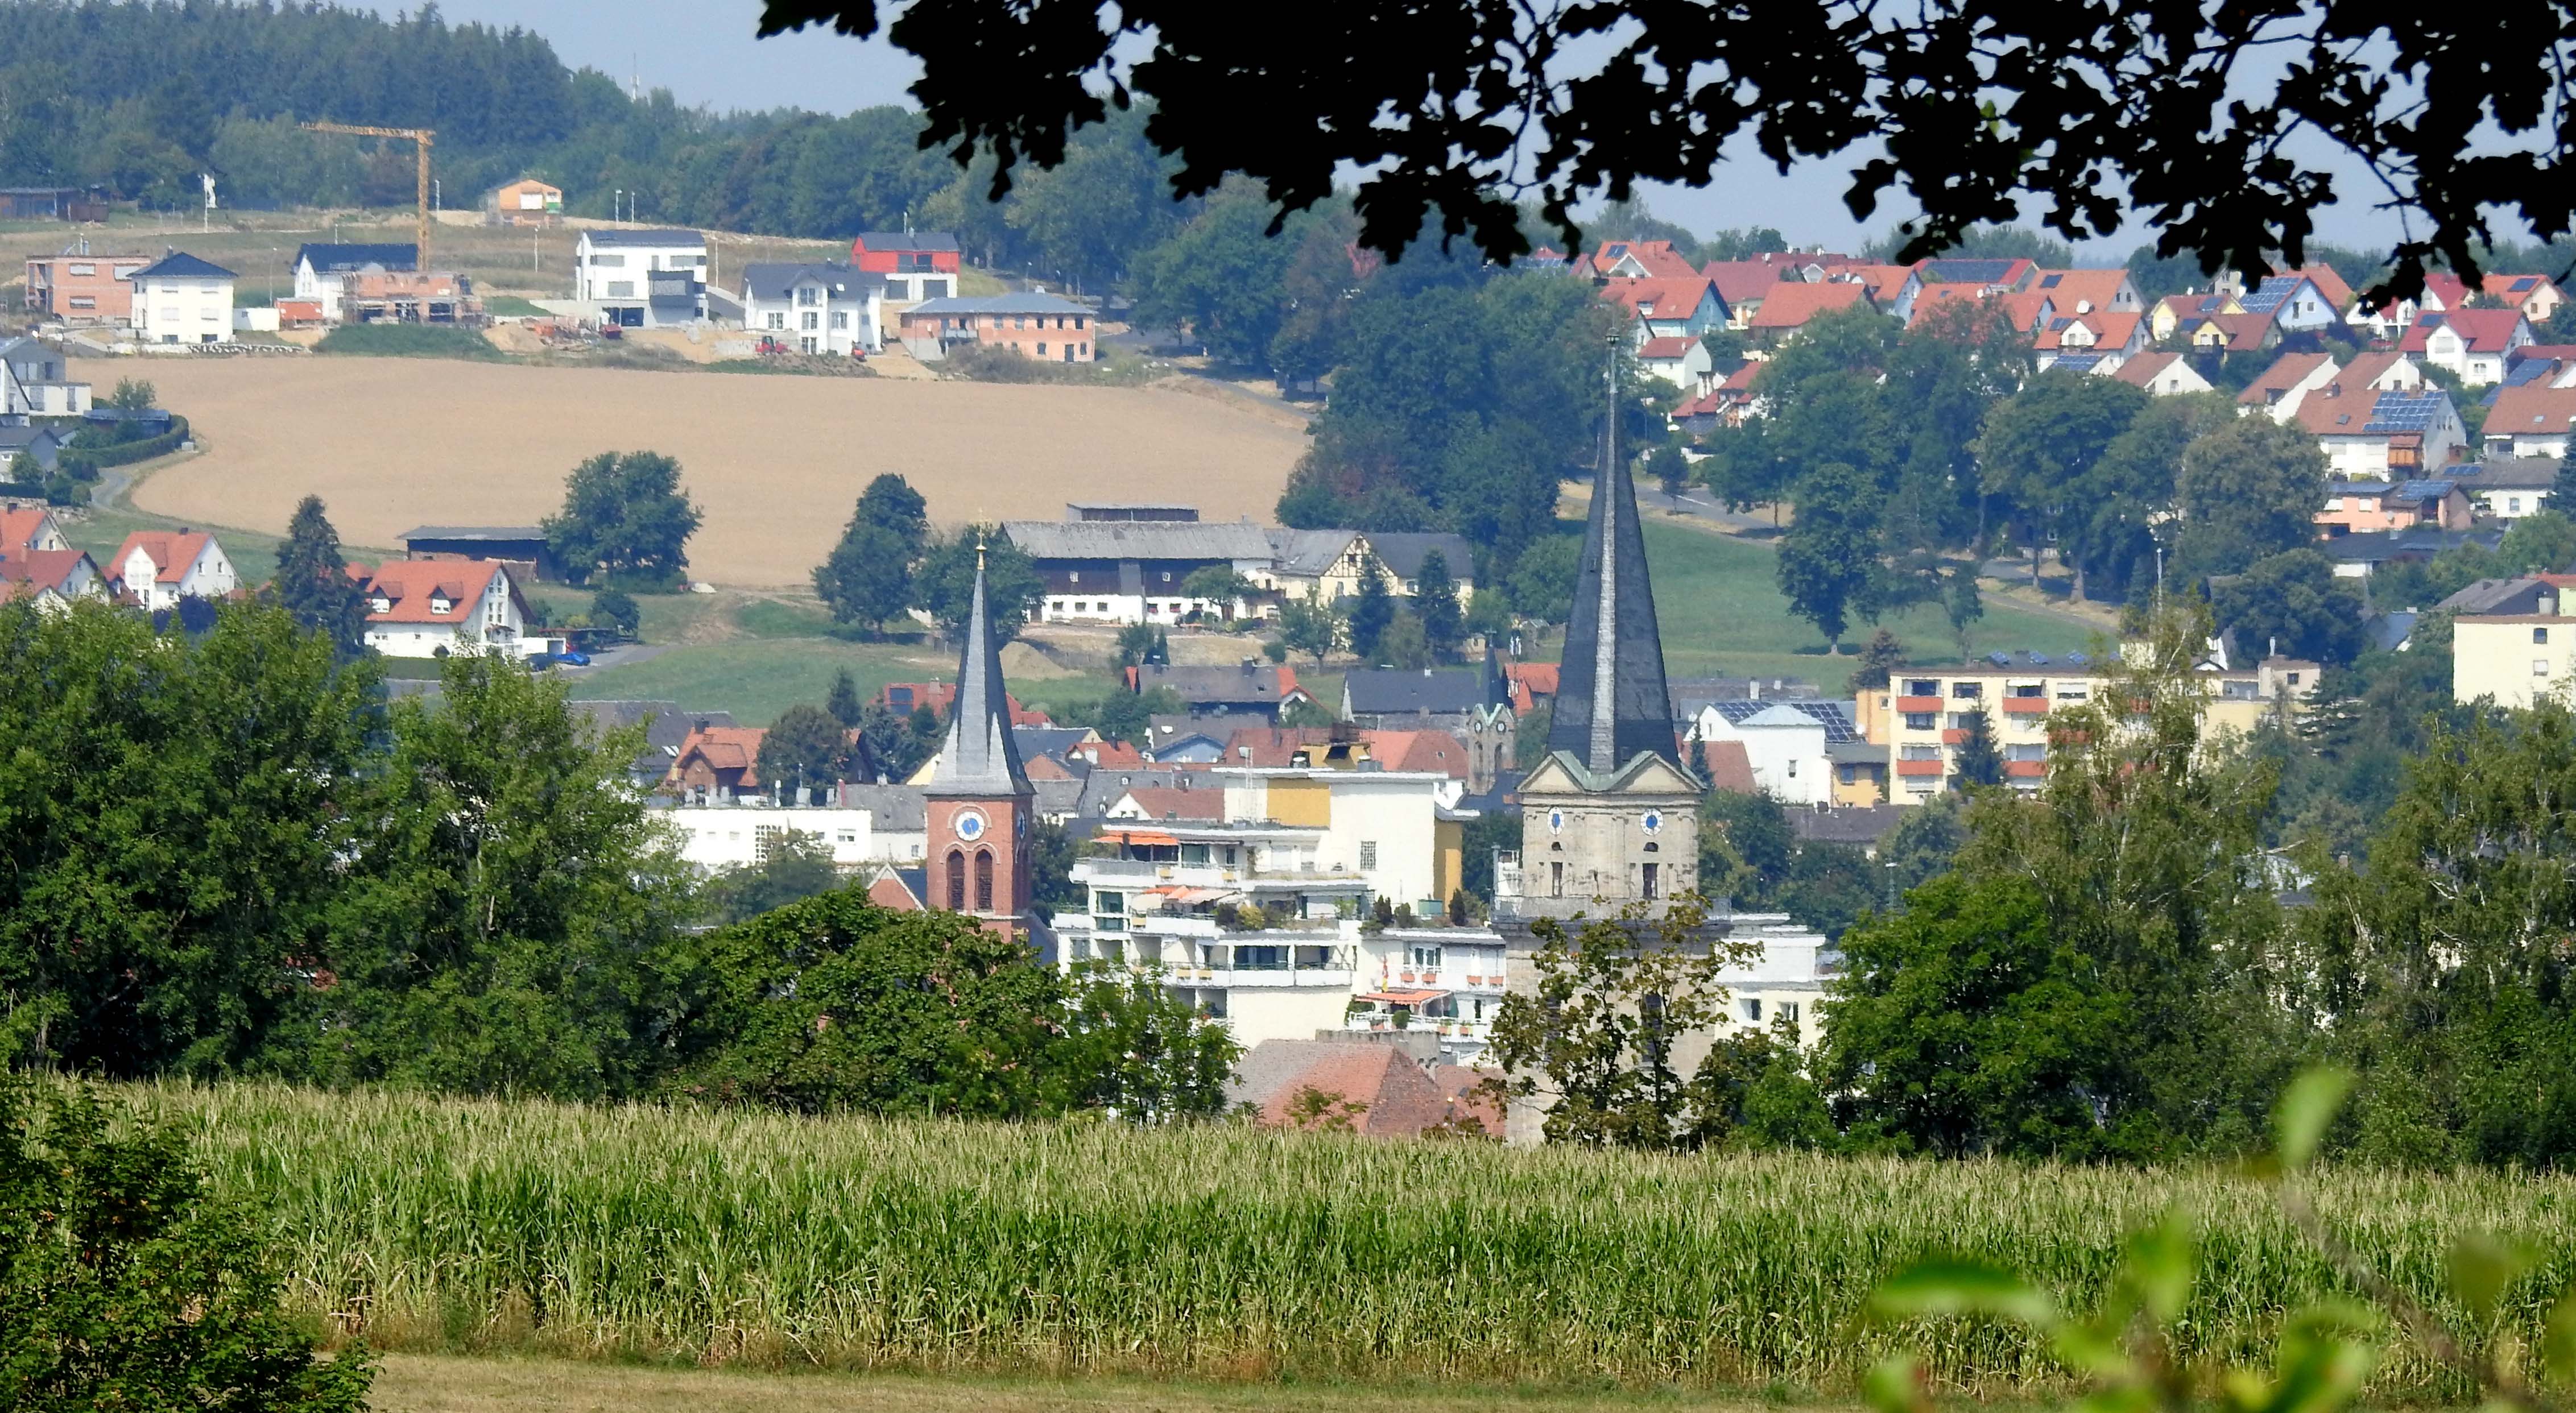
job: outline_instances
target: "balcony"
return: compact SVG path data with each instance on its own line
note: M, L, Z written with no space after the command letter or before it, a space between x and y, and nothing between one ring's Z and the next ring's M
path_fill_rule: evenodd
M1347 992L1353 984L1354 970L1347 967L1290 967L1257 969L1217 968L1196 968L1184 973L1177 970L1169 975L1172 981L1190 980L1193 984L1239 988L1286 989L1296 988L1327 989Z
M2012 760L2005 762L2004 773L2008 778L2021 779L2031 779L2044 778L2046 771L2045 761Z
M1965 744L1971 733L1965 728L1945 728L1940 733L1940 739L1943 745L1954 746Z
M1944 699L1937 695L1924 696L1901 696L1895 699L1895 709L1901 713L1936 713L1945 709Z
M1938 778L1946 772L1945 763L1938 759L1900 759L1895 763L1897 776L1911 778Z
M2002 704L2006 714L2016 716L2043 716L2050 710L2050 703L2046 697L2016 697L2004 697Z
M1155 879L1159 870L1173 868L1177 865L1159 863L1149 860L1090 857L1077 859L1074 868L1075 877L1098 879Z

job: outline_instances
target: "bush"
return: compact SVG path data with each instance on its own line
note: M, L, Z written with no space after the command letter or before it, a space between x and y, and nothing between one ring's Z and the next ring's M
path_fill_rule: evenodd
M1143 381L1147 370L1143 364L1102 361L1090 363L1066 363L1042 360L997 347L967 343L949 351L939 368L943 376L966 380L1003 383L1130 384Z
M66 449L61 459L62 465L76 477L83 471L71 471L76 460L89 479L94 479L98 470L152 459L175 451L191 434L185 417L174 417L169 431L161 435L125 440L110 439L94 444L89 440L91 433L83 432L75 446Z
M373 1371L362 1348L318 1363L306 1338L279 1308L284 1275L259 1223L236 1205L208 1200L201 1171L175 1125L123 1122L84 1088L45 1090L24 1079L0 1081L0 1348L0 1406L14 1409L195 1408L327 1413L363 1408Z
M413 324L355 324L336 327L314 346L316 353L386 357L433 357L485 361L507 361L507 356L475 330Z

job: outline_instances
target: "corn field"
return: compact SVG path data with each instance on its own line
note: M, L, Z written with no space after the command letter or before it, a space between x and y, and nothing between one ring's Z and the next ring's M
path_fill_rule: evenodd
M219 1187L267 1202L292 1259L292 1298L332 1330L382 1348L927 1369L1181 1373L1225 1378L1356 1377L1847 1387L1884 1351L1913 1347L1951 1385L1974 1392L2052 1386L2061 1375L2015 1328L1984 1323L1864 1328L1854 1314L1882 1275L1931 1250L2012 1262L2080 1305L2106 1280L2124 1232L2179 1200L2204 1230L2202 1286L2180 1336L2198 1351L2258 1360L2284 1309L2340 1287L2253 1183L2218 1169L2130 1170L1761 1155L1674 1159L1207 1128L1142 1132L1108 1123L1015 1127L322 1093L241 1085L128 1091L193 1130ZM2320 1208L2400 1284L2432 1298L2448 1241L2475 1229L2536 1243L2547 1258L2509 1297L2502 1325L2528 1342L2555 1292L2576 1276L2576 1180L2487 1173L2433 1176L2344 1171L2320 1178ZM2422 1360L2399 1353L2382 1366L2377 1397L2457 1396Z

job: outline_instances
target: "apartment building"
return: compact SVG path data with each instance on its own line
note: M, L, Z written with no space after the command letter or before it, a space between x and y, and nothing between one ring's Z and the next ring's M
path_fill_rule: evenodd
M2465 704L2485 699L2500 707L2527 708L2546 697L2571 702L2570 683L2576 680L2576 619L2563 615L2565 588L2576 579L2554 575L2477 583L2446 600L2443 607L2459 610L2453 621L2454 699Z
M2019 790L2036 790L2045 778L2051 743L2048 719L2051 712L2092 702L2113 681L2109 668L2078 653L2054 661L2042 654L2024 654L2022 662L1937 669L1908 668L1885 688L1858 696L1859 724L1865 737L1888 751L1891 804L1918 804L1959 787L1959 755L1982 713L1988 736L2003 759L2004 784ZM2204 739L2249 732L2275 711L2292 710L2314 692L2320 668L2316 663L2274 656L2249 669L2208 669L2200 674L2207 696L2201 723Z
M132 277L152 261L149 255L93 255L83 251L53 256L29 258L25 263L23 306L34 316L74 324L123 324L131 321L133 306Z

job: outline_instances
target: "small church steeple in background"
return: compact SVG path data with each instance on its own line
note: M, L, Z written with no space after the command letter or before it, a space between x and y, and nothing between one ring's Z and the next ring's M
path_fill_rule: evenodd
M926 790L928 906L974 915L995 931L1016 935L1030 927L1032 790L1025 773L1012 729L1009 700L988 610L983 546L979 542L976 574L946 738Z

